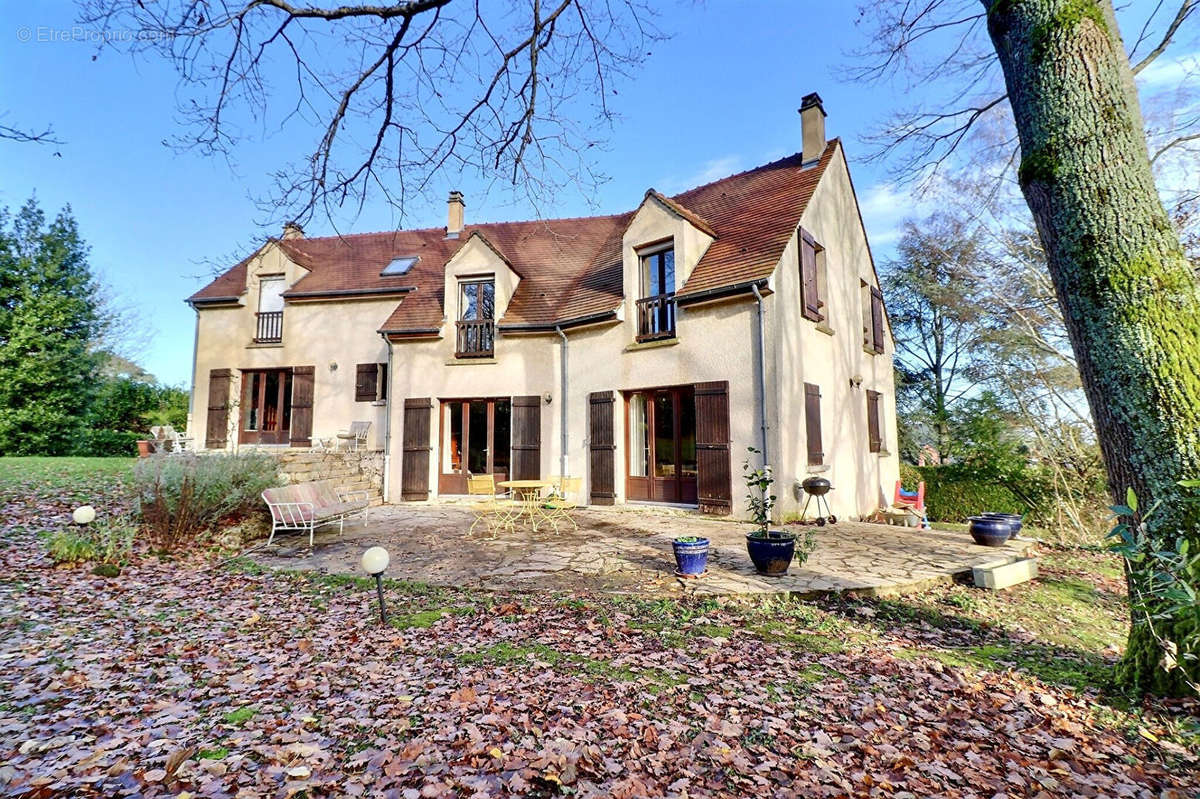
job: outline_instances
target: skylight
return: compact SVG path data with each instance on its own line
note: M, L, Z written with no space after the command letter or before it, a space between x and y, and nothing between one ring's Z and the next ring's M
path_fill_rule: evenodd
M397 276L406 274L419 259L413 255L408 257L400 257L393 260L381 271L381 276Z

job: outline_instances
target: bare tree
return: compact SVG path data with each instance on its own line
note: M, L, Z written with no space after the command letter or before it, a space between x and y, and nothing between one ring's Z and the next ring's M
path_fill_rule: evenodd
M1131 489L1154 514L1129 513L1152 545L1193 552L1200 544L1200 509L1179 481L1200 478L1200 287L1157 190L1135 80L1196 18L1200 0L1180 0L1160 36L1141 35L1131 54L1122 40L1111 0L892 0L875 6L878 75L904 67L915 41L935 42L934 73L966 81L954 100L966 100L969 111L940 110L912 118L912 135L902 126L895 129L899 149L916 148L909 166L930 167L944 162L983 115L974 110L1000 107L1002 96L1011 110L1019 147L1018 181L1036 226L1096 427L1114 499ZM1189 690L1200 671L1200 612L1159 601L1143 616L1136 614L1120 676L1136 688L1175 693ZM1127 573L1131 597L1153 597L1154 567L1131 561ZM980 94L999 67L1003 80L998 94ZM983 30L994 52L994 65L980 54ZM1182 577L1191 591L1200 585L1195 569ZM1143 56L1137 53L1140 41L1155 43Z
M53 128L49 125L42 129L34 129L13 127L6 124L0 123L0 140L7 140L22 143L55 144L63 143L54 136Z
M304 222L316 215L359 210L370 195L385 197L403 215L407 200L439 190L464 173L481 176L488 186L502 180L538 204L569 186L587 196L602 178L590 160L613 116L609 103L617 85L659 36L646 0L527 0L513 4L463 0L414 0L336 5L275 0L81 0L83 23L98 27L131 29L136 33L101 45L163 55L179 71L185 132L173 144L236 160L238 144L265 131L319 131L314 140L301 142L299 160L274 165L272 190L259 203L271 216Z

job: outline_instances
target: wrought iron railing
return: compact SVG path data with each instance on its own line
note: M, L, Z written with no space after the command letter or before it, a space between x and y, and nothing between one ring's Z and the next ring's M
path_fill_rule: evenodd
M479 319L475 320L461 320L457 322L456 356L460 358L479 357L489 357L494 355L495 323L490 319Z
M257 312L255 343L279 343L282 339L282 310L273 312Z
M676 305L674 293L670 293L643 298L637 301L638 341L645 341L658 339L671 338L675 336L675 313Z

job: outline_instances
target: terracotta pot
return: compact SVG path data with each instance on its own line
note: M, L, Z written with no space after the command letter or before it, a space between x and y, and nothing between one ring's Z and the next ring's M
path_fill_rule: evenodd
M138 452L138 457L148 457L153 454L153 449L152 442L148 440L137 440Z

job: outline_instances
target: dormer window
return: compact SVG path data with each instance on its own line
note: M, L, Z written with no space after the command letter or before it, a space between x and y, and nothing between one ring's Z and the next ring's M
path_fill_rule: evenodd
M638 340L645 341L675 337L675 268L673 242L664 245L644 249L639 251L641 297L637 300Z
M418 262L419 258L415 256L407 256L393 259L380 273L381 276L401 276L407 274L416 263Z
M493 277L479 279L459 280L459 316L457 327L456 357L462 358L475 357L489 357L494 355L495 282Z

